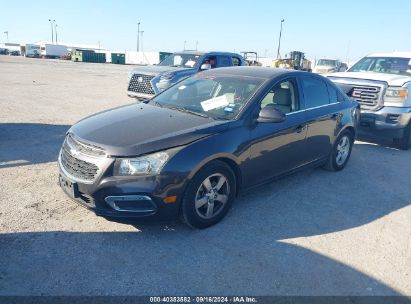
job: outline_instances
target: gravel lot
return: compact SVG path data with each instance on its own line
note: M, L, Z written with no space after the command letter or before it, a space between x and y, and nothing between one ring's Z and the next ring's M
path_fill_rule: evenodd
M0 295L211 295L411 295L411 151L406 152L383 146L361 142L356 143L350 162L343 172L331 173L319 169L309 170L261 187L241 196L223 222L206 230L194 231L181 224L133 226L108 222L67 199L57 185L57 155L66 130L78 120L95 112L133 102L126 95L127 73L132 66L93 64L0 56Z

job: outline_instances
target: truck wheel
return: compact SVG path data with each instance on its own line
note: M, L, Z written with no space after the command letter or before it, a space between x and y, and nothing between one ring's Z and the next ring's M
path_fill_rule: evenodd
M404 133L402 137L396 140L395 141L397 145L398 148L402 150L409 150L411 147L411 123L404 129Z
M184 222L193 228L203 229L217 223L222 220L229 210L235 198L236 188L235 175L230 167L223 162L219 161L215 161L208 164L197 173L190 182L183 197L181 209L181 217Z
M324 166L325 169L331 171L339 171L343 169L346 165L350 157L354 140L353 134L350 131L346 130L340 134L335 142L327 162Z

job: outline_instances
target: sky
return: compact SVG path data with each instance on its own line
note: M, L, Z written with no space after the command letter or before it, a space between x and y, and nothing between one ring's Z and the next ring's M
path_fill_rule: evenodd
M28 43L45 40L51 40L51 27L48 19L56 19L59 41L68 43L91 44L118 51L136 50L137 40L137 23L140 22L140 31L145 31L141 40L143 51L179 51L183 49L185 40L187 49L195 49L198 40L198 50L211 51L257 51L260 56L276 57L281 19L284 19L280 52L282 56L293 50L305 51L307 58L316 59L322 57L353 61L373 52L411 51L411 1L407 0L327 0L295 1L257 0L248 1L218 0L199 1L191 0L152 0L148 1L138 0L89 0L53 1L49 0L21 1L0 0L0 42L6 40L5 30L9 32L9 42Z

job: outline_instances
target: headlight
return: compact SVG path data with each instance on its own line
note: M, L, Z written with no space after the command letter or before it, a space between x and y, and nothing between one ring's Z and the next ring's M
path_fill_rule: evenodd
M167 73L160 76L160 81L167 81L171 80L174 76L175 75L171 73Z
M151 154L147 155L136 158L124 159L117 159L115 165L115 174L124 176L131 175L139 175L158 174L161 170L169 158L169 154L165 152L158 152Z
M388 87L385 94L384 99L385 102L405 102L408 98L408 90L407 88L399 87Z

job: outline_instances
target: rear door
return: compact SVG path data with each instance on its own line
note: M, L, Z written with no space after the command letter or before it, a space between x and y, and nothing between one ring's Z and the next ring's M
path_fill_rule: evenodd
M328 156L330 152L342 117L341 104L338 102L337 91L324 80L319 77L309 75L305 75L299 78L304 100L306 117L308 126L306 142L305 164Z
M226 67L228 67L232 66L232 61L230 57L225 55L218 55L217 58L217 68Z

